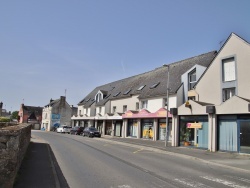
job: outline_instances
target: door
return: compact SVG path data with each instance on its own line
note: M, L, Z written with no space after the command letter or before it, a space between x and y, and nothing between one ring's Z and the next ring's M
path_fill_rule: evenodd
M250 153L250 120L246 120L248 121L239 121L240 129L240 152L243 153Z

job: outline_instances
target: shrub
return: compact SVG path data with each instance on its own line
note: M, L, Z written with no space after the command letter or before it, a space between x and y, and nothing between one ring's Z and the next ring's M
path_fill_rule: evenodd
M4 117L0 117L0 122L10 122L10 118Z

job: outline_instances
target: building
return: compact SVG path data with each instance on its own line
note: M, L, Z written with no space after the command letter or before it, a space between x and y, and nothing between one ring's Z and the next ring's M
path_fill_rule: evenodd
M250 44L240 37L233 33L232 33L221 48L215 58L196 84L195 87L187 92L191 100L187 100L184 104L175 109L173 114L174 128L176 132L173 146L181 146L196 147L210 150L211 151L224 151L231 152L250 153L250 76L249 72L250 68Z
M57 127L60 125L66 125L71 126L71 116L76 113L76 108L72 106L71 106L67 103L66 98L65 96L61 96L60 99L53 100L51 99L49 103L50 104L45 105L43 109L42 116L42 126L41 128L46 130L48 131L52 131Z
M32 106L27 106L23 104L21 104L20 109L18 113L19 119L19 123L36 123L41 124L42 118L42 109L44 108L40 107Z
M0 117L6 117L10 118L11 114L10 110L8 113L6 109L3 109L3 102L0 102Z
M72 117L74 127L75 126L94 126L101 131L102 135L108 135L113 136L149 139L154 140L165 140L166 136L170 146L172 143L172 119L168 109L172 108L176 108L184 103L188 97L186 92L189 87L193 87L195 83L200 77L209 65L216 55L216 51L214 51L203 54L164 66L160 67L148 72L120 80L97 87L82 100L78 103L78 114ZM167 83L169 86L169 104L167 104ZM166 130L166 118L167 112L169 117Z

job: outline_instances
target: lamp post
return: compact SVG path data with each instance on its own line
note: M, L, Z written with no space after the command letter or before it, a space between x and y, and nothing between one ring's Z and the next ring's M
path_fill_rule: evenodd
M167 107L166 122L166 126L165 130L166 128L165 132L166 130L165 137L165 147L167 147L167 141L168 133L167 129L168 123L168 119L169 109L168 111L169 107L169 65L165 64L162 66L167 67Z

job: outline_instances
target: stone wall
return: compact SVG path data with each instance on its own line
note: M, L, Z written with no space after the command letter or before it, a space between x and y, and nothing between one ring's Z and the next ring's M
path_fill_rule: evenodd
M10 124L2 124L1 122L0 127L0 188L4 187L5 188L12 188L14 183L15 178L25 154L27 149L30 142L31 134L31 124L20 124L16 125Z

